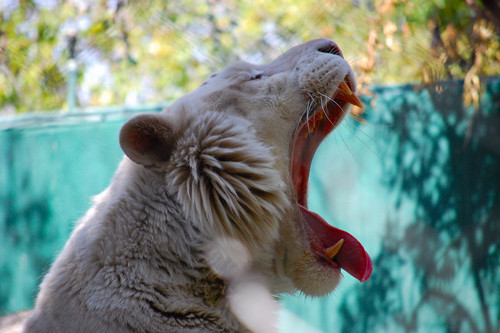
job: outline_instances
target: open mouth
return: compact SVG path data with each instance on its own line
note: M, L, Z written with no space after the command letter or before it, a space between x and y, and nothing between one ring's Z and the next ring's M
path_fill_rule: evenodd
M313 233L315 237L310 237L311 249L320 262L326 263L335 268L341 268L362 282L367 281L372 272L373 266L371 259L359 241L347 232L332 226L317 214L308 210L307 201L307 188L311 163L315 152L326 136L344 119L346 107L349 103L354 105L361 106L361 102L353 91L354 87L347 76L339 86L332 99L324 108L319 110L303 121L294 135L291 148L291 165L292 179L299 209L306 224Z

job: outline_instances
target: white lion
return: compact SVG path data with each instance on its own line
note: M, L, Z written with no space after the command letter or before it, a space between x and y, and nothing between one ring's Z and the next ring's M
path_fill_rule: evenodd
M263 329L255 321L265 317L266 308L259 314L244 311L260 311L258 306L245 305L247 297L258 296L262 286L272 294L300 291L306 295L320 296L331 292L339 283L342 269L362 281L369 278L372 268L371 260L357 240L346 232L329 226L321 217L307 209L307 186L310 166L315 150L326 136L345 117L350 104L361 104L355 94L355 76L335 43L323 39L311 41L293 48L267 65L257 65L241 62L228 66L159 114L145 114L134 117L122 127L119 143L126 154L109 188L96 197L94 206L79 222L66 245L41 284L35 307L24 325L25 332L240 332Z

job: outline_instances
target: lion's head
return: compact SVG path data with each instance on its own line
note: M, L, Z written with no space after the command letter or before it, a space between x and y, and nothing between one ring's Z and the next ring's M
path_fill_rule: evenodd
M190 223L194 223L213 240L218 236L229 236L238 240L249 249L253 262L253 267L268 276L272 288L277 292L292 287L310 295L323 295L334 289L340 280L342 269L361 281L368 280L372 270L372 262L360 243L350 234L331 226L318 215L307 209L307 187L310 167L314 153L324 138L338 125L348 112L350 104L361 105L355 93L356 85L353 72L335 43L324 39L311 41L293 48L268 64L258 65L241 62L228 66L210 78L198 88L177 101L160 114L137 116L125 124L120 135L121 146L131 160L164 175L165 184L160 185L174 197Z

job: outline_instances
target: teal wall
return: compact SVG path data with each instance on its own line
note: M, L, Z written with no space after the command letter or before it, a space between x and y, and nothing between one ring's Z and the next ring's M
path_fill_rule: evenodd
M309 206L331 222L355 235L365 246L375 263L372 279L362 284L346 275L341 285L333 295L318 300L298 295L284 297L282 303L289 311L286 318L296 315L318 330L325 332L499 332L500 269L500 78L493 78L489 82L478 109L463 106L461 82L442 83L439 94L435 89L418 89L412 86L373 88L374 96L363 99L368 105L364 123L349 118L321 146L313 163ZM107 187L122 155L117 140L119 129L126 116L104 121L52 122L50 126L16 126L0 131L0 205L0 314L30 308L41 277L64 244L75 222L90 206L90 197Z
M122 121L87 123L44 127L16 128L0 132L0 183L0 280L0 312L30 308L41 277L65 242L76 220L90 207L90 196L97 194L107 186L121 156L117 136Z

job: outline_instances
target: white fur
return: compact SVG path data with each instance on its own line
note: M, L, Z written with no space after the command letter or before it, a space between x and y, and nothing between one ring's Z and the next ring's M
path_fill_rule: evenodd
M109 188L95 198L95 204L79 222L63 250L44 279L32 314L25 327L25 332L242 332L250 328L258 331L275 330L275 322L259 322L259 310L268 312L267 321L275 321L277 305L269 295L276 292L301 290L308 295L326 294L335 287L340 277L339 271L328 269L317 263L311 253L301 218L296 206L289 171L289 150L291 137L305 111L323 103L319 96L331 96L346 75L355 80L351 69L341 57L318 52L329 41L315 40L294 48L268 65L235 64L227 67L196 90L179 100L161 114L134 118L125 125L120 138L126 154ZM260 72L263 78L253 79Z
M218 112L208 111L194 117L186 130L190 134L178 142L178 150L174 153L173 161L166 178L173 186L170 192L177 196L177 201L184 203L182 206L188 216L199 223L201 228L208 226L221 235L225 235L244 240L245 245L255 249L255 254L261 252L262 247L274 241L277 237L279 221L289 203L284 193L285 187L279 173L274 167L275 160L269 147L256 140L256 134L250 122L245 119ZM255 226L258 220L258 228Z

